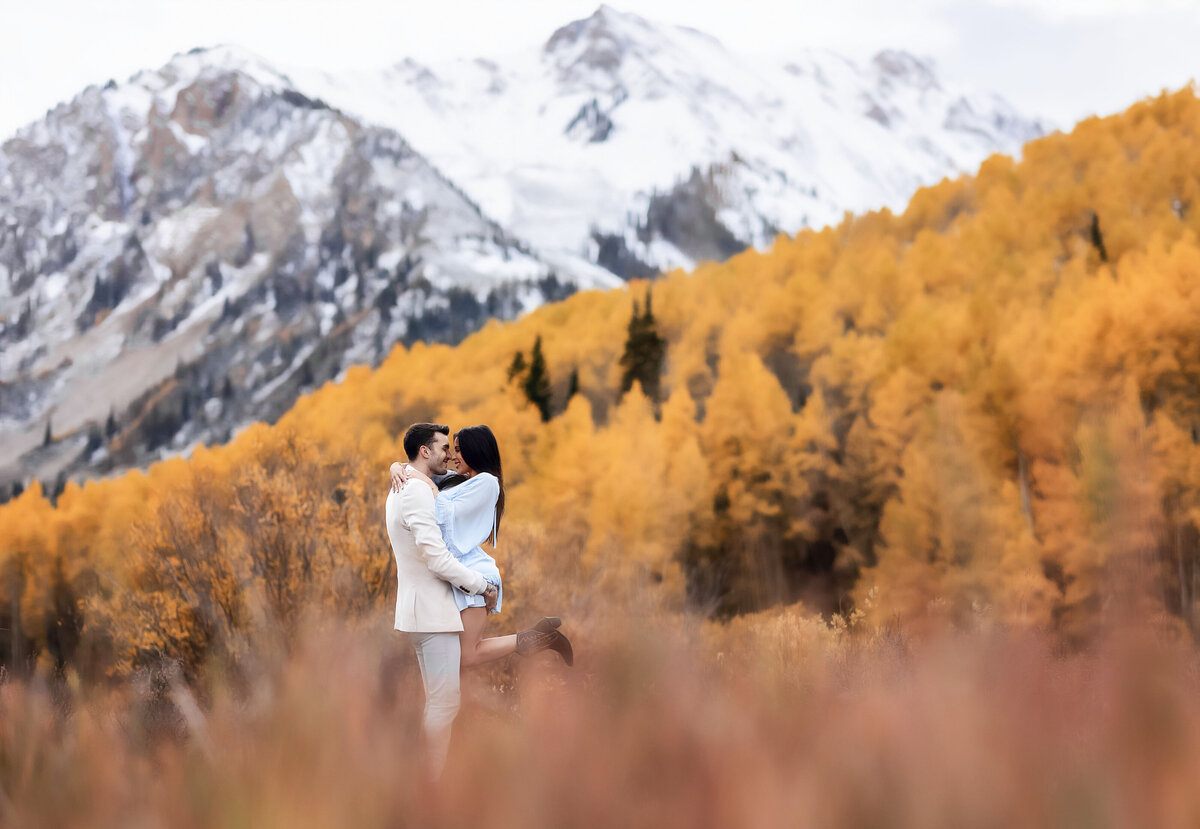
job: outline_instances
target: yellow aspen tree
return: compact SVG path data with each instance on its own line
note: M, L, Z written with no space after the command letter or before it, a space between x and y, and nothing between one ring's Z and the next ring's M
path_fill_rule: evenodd
M595 470L596 476L588 509L590 533L584 552L586 567L613 583L643 584L652 578L661 580L675 549L676 527L671 525L670 505L673 495L666 484L667 451L650 402L636 385L622 399L609 425L596 436L610 461Z
M778 600L784 596L783 543L789 518L786 512L794 472L786 465L793 426L791 403L778 381L755 354L729 353L722 355L717 383L707 405L701 440L709 461L714 515L713 528L699 528L711 548L709 564L732 575L729 579L734 602L757 604Z
M896 497L886 504L880 526L882 541L877 563L861 584L879 589L878 607L884 612L898 612L906 618L943 618L956 623L971 623L975 617L991 612L993 598L1001 592L1005 550L1000 519L1004 512L997 488L976 455L970 433L964 428L962 399L958 394L943 392L928 413L918 435L901 457L903 474Z
M868 397L869 409L844 415L849 424L842 442L841 460L831 493L831 510L847 540L840 556L845 567L858 568L875 564L881 516L885 504L895 493L901 477L901 461L903 453L917 431L920 416L930 399L929 386L911 371L903 366L871 389Z
M589 529L586 511L579 507L591 501L599 467L617 463L600 441L591 417L591 406L582 396L576 395L560 416L543 425L540 431L534 453L530 459L530 471L523 477L519 488L513 489L507 508L513 516L534 523L540 522L558 527L585 542ZM502 455L505 459L507 476L507 458L504 444L500 444Z

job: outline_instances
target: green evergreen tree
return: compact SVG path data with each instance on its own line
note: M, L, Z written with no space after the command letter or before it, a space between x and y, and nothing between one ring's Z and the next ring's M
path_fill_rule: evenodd
M115 435L118 430L117 424L115 418L115 412L111 407L105 426L105 436L110 439Z
M550 381L542 348L540 335L537 336L532 351L528 371L523 383L523 389L528 400L538 409L544 423L550 419Z
M59 472L55 480L53 488L50 495L49 500L52 506L57 506L57 501L59 497L64 491L67 478L65 470Z
M48 418L46 425L43 441L43 446L49 446L52 442L52 431L51 420Z
M523 352L519 351L515 353L508 370L508 381L511 382L515 379L520 378L525 372L528 367L524 358Z
M652 297L648 288L643 312L639 314L638 304L635 300L632 314L628 328L628 334L620 364L624 370L622 378L622 394L628 391L635 381L639 382L646 395L653 401L659 401L660 381L666 349L666 340L659 335L652 309Z

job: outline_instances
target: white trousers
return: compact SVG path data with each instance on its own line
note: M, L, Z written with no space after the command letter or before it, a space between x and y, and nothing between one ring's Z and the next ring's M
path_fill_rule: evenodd
M460 707L460 673L461 659L460 636L457 632L447 633L409 633L410 638L414 646L423 681L426 699L423 721L428 772L433 779L439 777L445 767L451 735L451 727Z

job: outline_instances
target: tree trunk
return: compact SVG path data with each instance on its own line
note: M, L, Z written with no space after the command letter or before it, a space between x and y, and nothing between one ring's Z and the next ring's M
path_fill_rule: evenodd
M1017 446L1017 453L1020 499L1021 503L1021 509L1031 533L1036 537L1036 533L1031 501L1030 487L1028 477L1028 466L1023 452Z

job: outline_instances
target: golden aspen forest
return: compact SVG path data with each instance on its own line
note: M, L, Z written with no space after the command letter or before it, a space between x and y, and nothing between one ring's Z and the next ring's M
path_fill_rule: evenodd
M66 774L67 803L99 802L93 822L53 813L65 825L109 825L134 808L135 794L98 794L122 774L155 792L144 812L169 825L492 825L1185 826L1200 820L1196 637L1200 629L1200 98L1188 87L1027 144L1020 160L995 155L974 174L918 191L902 214L847 215L838 226L778 238L773 247L609 292L583 292L507 324L492 323L457 346L397 347L378 369L359 367L303 399L274 425L253 425L230 442L111 479L68 484L53 506L35 482L0 512L0 654L22 680L0 686L0 824ZM505 580L505 606L488 630L508 634L544 613L562 615L582 664L565 678L539 661L492 671L458 723L446 799L430 803L381 772L330 782L339 767L409 769L375 742L378 727L415 737L421 692L406 651L389 636L396 574L382 515L389 473L408 423L490 424L503 452L508 505L494 552ZM661 373L623 392L625 342L640 319L662 338ZM530 400L519 370L539 338L550 396L544 413ZM485 817L453 805L453 793L503 802ZM1158 643L1150 656L1118 644L1135 627ZM534 795L518 796L521 762L540 770ZM161 719L182 743L147 738ZM77 723L52 713L65 695Z

